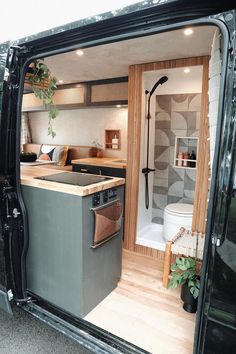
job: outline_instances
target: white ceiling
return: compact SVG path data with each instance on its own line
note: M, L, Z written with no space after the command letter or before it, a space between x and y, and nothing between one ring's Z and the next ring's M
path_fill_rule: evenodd
M45 61L51 70L52 74L59 80L63 80L64 84L118 77L128 76L128 69L130 65L144 63L173 59L209 55L211 50L211 45L215 28L212 26L200 26L193 28L193 34L189 36L185 36L182 29L174 31L143 37L102 45L96 47L84 48L84 56L78 56L75 51L46 58Z

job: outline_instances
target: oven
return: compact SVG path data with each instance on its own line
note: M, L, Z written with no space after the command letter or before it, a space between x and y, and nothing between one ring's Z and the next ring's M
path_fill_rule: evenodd
M122 226L123 208L122 200L118 197L117 192L117 188L113 188L107 190L100 193L96 193L93 197L93 206L91 210L94 214L94 222L93 241L91 247L94 248L100 247L102 245L118 235L120 231Z

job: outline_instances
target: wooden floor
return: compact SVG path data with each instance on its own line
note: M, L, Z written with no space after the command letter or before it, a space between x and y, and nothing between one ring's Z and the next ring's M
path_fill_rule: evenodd
M127 251L123 252L123 265L122 278L117 288L109 295L93 310L84 318L102 328L127 340L152 353L163 354L192 354L193 350L193 342L195 319L195 315L185 312L182 308L182 302L179 297L179 289L164 289L161 282L162 278L162 267L154 259Z

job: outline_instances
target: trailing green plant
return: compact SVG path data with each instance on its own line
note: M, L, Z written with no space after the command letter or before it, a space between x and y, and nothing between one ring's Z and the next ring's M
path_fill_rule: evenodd
M190 257L177 257L175 263L171 265L171 279L168 286L170 288L178 288L176 287L183 285L181 284L187 283L191 293L195 299L197 298L199 294L200 284L200 277L197 270L198 245L198 239L199 235L197 235L196 239L196 243L195 254L194 258Z
M29 71L30 75L26 78L31 85L34 93L36 97L42 100L48 110L49 121L48 122L48 135L51 135L53 139L56 135L56 134L53 128L53 120L58 116L59 112L57 108L53 103L53 96L57 87L57 79L53 76L51 74L50 70L47 65L43 61L43 59L33 61L32 66L29 67Z

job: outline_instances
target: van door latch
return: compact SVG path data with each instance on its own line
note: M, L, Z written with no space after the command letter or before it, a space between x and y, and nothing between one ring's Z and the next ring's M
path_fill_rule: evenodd
M17 208L14 208L12 214L13 214L13 218L17 218L21 213L19 212Z
M11 301L13 300L13 293L11 289L7 291L8 300Z

